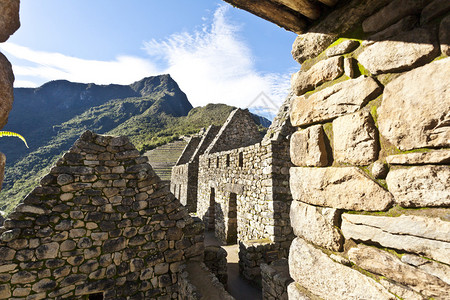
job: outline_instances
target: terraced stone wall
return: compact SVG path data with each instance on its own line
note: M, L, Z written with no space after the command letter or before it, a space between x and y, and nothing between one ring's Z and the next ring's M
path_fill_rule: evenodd
M87 131L41 181L41 182L8 217L0 229L0 299L87 299L94 296L106 299L178 299L178 275L180 266L190 260L202 261L204 252L203 237L203 224L201 220L191 218L186 210L169 190L169 186L158 178L147 161L147 157L141 156L127 138L96 135Z
M293 48L294 58L301 63L301 70L292 77L292 88L296 95L291 107L290 121L298 129L291 137L291 161L296 166L290 169L290 184L293 200L290 210L291 224L296 237L290 248L289 261L290 276L296 281L288 287L289 299L445 299L450 297L450 94L450 47L450 6L448 1L422 1L395 0L373 3L369 1L351 1L340 6L307 33L298 37ZM356 12L362 21L354 23Z

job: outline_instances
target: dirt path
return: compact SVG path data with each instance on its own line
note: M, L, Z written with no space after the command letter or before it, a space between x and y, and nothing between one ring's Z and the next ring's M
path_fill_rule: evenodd
M228 287L227 291L237 300L262 300L262 292L260 288L251 284L239 275L238 252L239 248L238 245L232 245L230 246L221 246L226 250L228 254L227 258L228 264ZM221 245L219 241L214 237L214 232L209 231L205 233L205 245Z

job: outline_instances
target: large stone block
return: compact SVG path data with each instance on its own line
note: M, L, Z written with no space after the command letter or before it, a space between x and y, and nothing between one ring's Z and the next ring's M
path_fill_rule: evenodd
M289 256L289 265L291 277L297 282L301 283L303 287L310 291L314 294L324 299L367 299L375 299L379 300L384 299L397 299L394 295L390 294L387 290L378 283L372 279L355 270L335 262L325 254L300 238L296 238L291 245Z
M4 0L0 2L0 42L5 42L20 26L19 14L20 0Z
M386 157L386 162L390 164L399 165L409 165L432 164L450 164L450 150L444 149L436 150L426 152L416 152L397 155L393 155Z
M415 267L422 271L432 275L439 278L446 283L450 285L450 266L427 259L416 255L410 254L405 254L401 256L401 261L407 264Z
M396 22L406 16L418 14L422 9L430 0L395 0L380 10L375 14L366 19L362 24L364 32L376 32L381 30Z
M440 24L439 31L439 38L441 51L443 55L445 55L450 56L450 15L444 18L443 18Z
M416 216L388 217L378 216L347 214L343 214L341 229L346 239L351 239L380 244L382 246L395 249L419 254L423 254L428 257L448 264L450 263L450 223L437 218L431 218Z
M293 58L301 64L306 60L312 58L316 56L326 49L329 45L333 43L337 38L336 36L324 33L308 32L309 33L302 34L297 37L293 45L292 52Z
M367 165L376 160L378 156L378 151L377 132L375 124L369 112L364 112L360 111L353 114L340 117L333 121L333 148L335 161L342 163L347 163L357 165Z
M337 228L340 222L340 213L338 210L330 208L321 208L306 204L299 201L292 201L290 211L290 218L292 227L295 235L322 247L335 251L339 251L343 244L343 238Z
M367 47L358 57L359 62L368 70L373 74L379 74L391 72L405 71L424 64L431 60L438 55L438 49L435 34L432 30L420 28L411 31L402 33L388 40L379 41Z
M363 245L359 245L358 247L350 249L348 253L349 259L358 266L373 273L379 274L402 284L410 287L417 292L429 297L435 297L439 299L450 298L450 285L438 278L409 265L404 263L394 255L376 248Z
M312 67L306 71L300 71L293 75L292 80L292 88L296 95L301 95L306 92L313 89L323 83L329 81L333 80L337 78L343 74L343 59L342 55L337 57L333 57L319 62Z
M298 283L294 282L293 282L289 284L287 288L288 299L303 300L312 300L311 298L304 293L302 288Z
M327 166L328 163L327 152L325 144L325 134L321 125L316 125L308 128L304 130L298 131L293 134L290 141L290 155L292 163L297 166Z
M418 166L409 168L392 170L388 174L386 181L390 190L394 196L396 202L405 207L450 206L450 166L428 166Z
M10 62L7 59L1 52L0 55L0 129L4 127L7 122L9 113L12 107L13 101L14 100L13 91L14 76Z
M444 14L450 10L450 2L446 0L433 0L422 10L421 17L421 24L424 24L429 22ZM429 2L431 1L427 1L425 2Z
M293 199L315 205L323 206L341 209L373 211L381 211L387 209L393 201L393 197L389 192L385 190L356 167L349 167L339 168L335 167L323 168L308 168L296 167L290 169L290 185Z
M320 122L328 121L340 116L358 111L361 108L368 102L379 95L382 91L379 85L373 78L361 76L358 78L345 81L332 86L308 96L301 96L294 99L291 110L291 122L293 126L302 126Z
M378 109L378 122L380 133L393 144L402 150L408 150L425 147L450 147L450 94L448 90L450 85L450 78L446 70L450 70L450 58L445 58L431 63L427 65L411 71L399 77L387 84L384 92L382 104Z

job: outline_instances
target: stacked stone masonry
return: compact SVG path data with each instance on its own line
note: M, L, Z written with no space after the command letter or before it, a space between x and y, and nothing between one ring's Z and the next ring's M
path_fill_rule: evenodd
M167 185L160 181L146 160L125 137L113 137L97 135L87 131L41 181L41 185L35 188L8 217L1 228L0 245L0 299L87 299L88 295L99 294L105 299L175 299L179 297L177 280L180 266L189 260L202 260L204 251L203 240L203 223L190 217L185 207L171 194Z
M293 200L290 212L291 224L296 237L290 248L289 259L290 276L296 281L288 286L289 299L450 299L450 101L449 52L450 7L448 1L427 1L393 0L389 1L344 1L331 13L319 21L308 33L299 35L293 47L294 58L301 63L301 70L292 76L292 88L296 95L291 107L290 118L297 131L292 135L290 149L291 159L295 167L290 169L290 184ZM355 23L354 11L360 12ZM310 47L314 43L321 46Z

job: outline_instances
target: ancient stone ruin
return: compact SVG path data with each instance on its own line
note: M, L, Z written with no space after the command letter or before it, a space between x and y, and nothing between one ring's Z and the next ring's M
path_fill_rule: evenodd
M212 229L222 243L239 243L240 272L244 277L262 285L265 299L448 299L450 295L450 83L450 34L449 0L334 0L302 1L280 0L226 0L231 3L299 34L292 48L293 57L301 64L301 70L292 76L292 92L282 107L267 134L261 138L247 111L235 110L222 128L211 127L192 139L174 168L170 189L156 177L151 168L126 138L101 136L87 132L6 220L0 238L0 299L95 299L231 299L218 279L224 281L224 256L219 248L209 248L204 256L203 229ZM18 0L0 3L2 42L17 29ZM12 75L9 63L3 58L1 80L3 117L12 101ZM202 295L201 285L215 288ZM188 212L197 213L198 218L191 217ZM206 267L216 270L216 277Z

